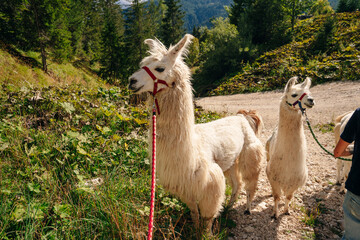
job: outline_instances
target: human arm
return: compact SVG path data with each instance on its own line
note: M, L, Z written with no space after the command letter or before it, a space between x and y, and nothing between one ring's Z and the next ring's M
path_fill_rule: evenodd
M340 139L336 146L334 150L334 157L337 158L341 156L348 156L352 154L350 152L349 149L347 149L347 146L351 143L349 143L345 141L341 138Z

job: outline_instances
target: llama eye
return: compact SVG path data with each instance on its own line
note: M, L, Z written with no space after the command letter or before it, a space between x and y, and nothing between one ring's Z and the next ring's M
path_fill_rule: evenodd
M163 72L165 69L166 68L158 67L154 69L159 72Z
M292 94L291 96L294 98L298 96L298 94Z

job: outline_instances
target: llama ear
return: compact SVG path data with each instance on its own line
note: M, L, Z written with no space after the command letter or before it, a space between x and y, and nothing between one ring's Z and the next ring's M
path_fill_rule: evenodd
M166 47L156 38L154 39L148 39L144 40L144 43L149 46L150 50L150 52L163 51L165 50L166 52Z
M144 40L144 43L149 46L149 51L147 51L151 54L155 53L159 53L166 54L167 50L165 46L156 38L154 39L148 39Z
M152 39L147 39L143 41L145 42L144 43L149 46L150 50L155 48L156 44L156 41Z
M291 78L290 78L287 83L285 87L285 93L287 93L290 89L290 88L296 84L298 79L298 77L296 76Z
M194 37L190 34L187 34L169 51L169 56L175 60L179 55L180 57L183 53L187 53L187 49L193 38Z
M311 85L312 82L310 77L307 77L302 84L302 87L305 88L309 89Z

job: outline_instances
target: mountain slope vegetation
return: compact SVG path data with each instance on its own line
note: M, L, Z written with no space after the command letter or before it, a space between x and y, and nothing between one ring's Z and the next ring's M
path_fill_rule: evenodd
M323 15L301 21L295 26L293 38L292 42L276 49L265 53L256 59L254 63L246 65L241 72L232 77L223 79L217 88L207 93L210 95L218 95L257 91L269 90L283 87L287 80L291 77L296 75L302 77L308 76L312 78L315 83L344 80L360 80L360 71L359 67L360 63L360 11L350 13L341 13L328 16Z

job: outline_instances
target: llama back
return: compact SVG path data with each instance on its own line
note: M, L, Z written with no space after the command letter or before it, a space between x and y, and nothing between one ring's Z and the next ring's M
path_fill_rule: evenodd
M351 114L355 111L350 111L345 113L344 113L340 115L335 118L335 124L338 123L343 122L344 121L344 117L349 114L351 113Z

